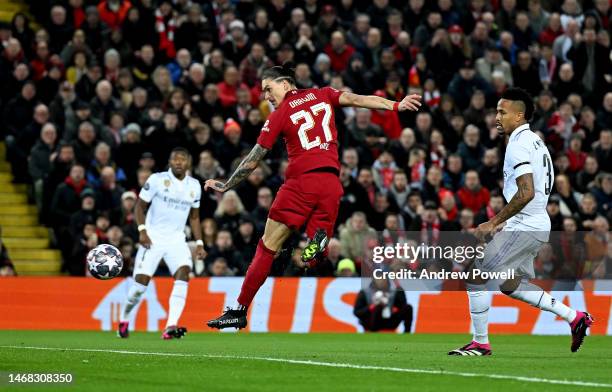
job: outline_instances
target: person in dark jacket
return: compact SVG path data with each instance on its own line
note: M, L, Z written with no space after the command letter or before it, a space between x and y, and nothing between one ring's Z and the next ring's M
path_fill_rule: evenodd
M81 203L80 195L87 187L87 183L85 179L85 168L80 164L74 164L70 169L70 173L66 178L63 183L56 188L51 204L50 215L50 223L54 230L58 245L65 258L69 255L72 246L72 242L69 230L70 216L80 209Z
M568 58L572 61L575 73L582 85L587 96L587 102L590 104L599 104L604 93L610 91L610 83L606 80L605 75L609 74L612 70L612 63L609 56L609 49L597 42L597 32L592 28L585 28L583 32L583 41L571 49L568 54Z
M483 78L476 74L473 64L471 60L466 60L459 70L459 71L452 79L448 88L448 92L453 98L459 109L464 110L469 106L471 95L477 90L481 90L485 92L485 96L490 96L492 92L492 88Z
M248 266L242 258L241 254L237 251L234 245L231 233L227 230L220 230L217 235L214 246L210 250L205 260L206 268L208 270L213 262L220 257L224 258L227 262L229 268L238 274L244 274Z
M40 138L32 148L30 152L28 163L29 174L32 179L36 204L40 212L43 202L43 186L44 180L51 170L52 160L56 154L55 150L57 139L57 133L55 125L51 123L46 123L42 128L40 134Z
M403 321L405 333L410 333L412 324L413 314L413 308L407 302L404 290L394 288L387 279L373 279L370 287L359 292L354 308L354 315L358 318L360 323L366 331L376 332L382 330L395 330Z
M97 213L95 201L95 194L92 189L86 188L80 193L81 201L81 209L72 214L70 218L69 230L73 238L78 237L86 223L95 223L97 217Z

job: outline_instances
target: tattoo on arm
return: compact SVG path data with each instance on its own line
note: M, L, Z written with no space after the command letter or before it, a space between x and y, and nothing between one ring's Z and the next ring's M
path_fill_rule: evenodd
M532 173L528 173L519 177L516 181L518 189L517 192L511 200L492 220L496 226L504 222L512 217L522 210L534 197L535 193Z
M269 150L258 144L257 143L241 163L225 184L224 187L227 190L231 189L248 177L252 171L256 168L268 151Z

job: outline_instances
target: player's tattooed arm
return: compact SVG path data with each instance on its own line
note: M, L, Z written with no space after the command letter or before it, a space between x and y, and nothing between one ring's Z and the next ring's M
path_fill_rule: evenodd
M517 178L516 181L518 189L515 195L505 207L495 216L490 220L479 225L476 230L475 234L477 238L484 239L487 235L495 233L498 229L499 226L522 210L534 197L535 193L532 173L527 173Z
M516 179L518 189L515 195L505 207L491 220L495 226L498 226L518 213L535 197L535 192L532 172L522 175Z
M237 185L250 175L257 167L268 151L268 149L264 148L260 144L256 144L253 148L240 164L233 174L230 177L228 181L224 183L217 180L207 180L205 186L205 190L211 188L221 192L224 192L231 189Z

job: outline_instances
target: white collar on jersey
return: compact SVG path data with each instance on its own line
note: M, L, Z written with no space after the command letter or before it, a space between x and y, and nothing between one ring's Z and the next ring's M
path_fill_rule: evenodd
M513 134L514 134L523 130L529 129L530 127L528 123L525 123L516 128L515 129L512 133Z
M172 180L174 180L180 183L184 183L182 182L187 178L187 174L186 172L185 177L184 176L183 180L178 179L172 172L171 167L170 169L169 167L168 172Z
M511 134L510 137L515 137L523 131L525 130L529 130L530 128L529 123L525 123L527 124L523 124L516 128L515 129ZM513 140L515 140L514 138Z

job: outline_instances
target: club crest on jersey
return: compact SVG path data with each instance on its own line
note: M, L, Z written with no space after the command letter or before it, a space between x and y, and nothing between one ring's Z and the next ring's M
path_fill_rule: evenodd
M193 191L190 192L190 197L193 198L195 197L195 192Z
M261 130L263 132L269 132L270 130L268 126L269 124L269 120L266 120L266 121L263 126Z
M169 179L165 179L167 180L164 180L164 185L167 189L171 184L171 181Z

